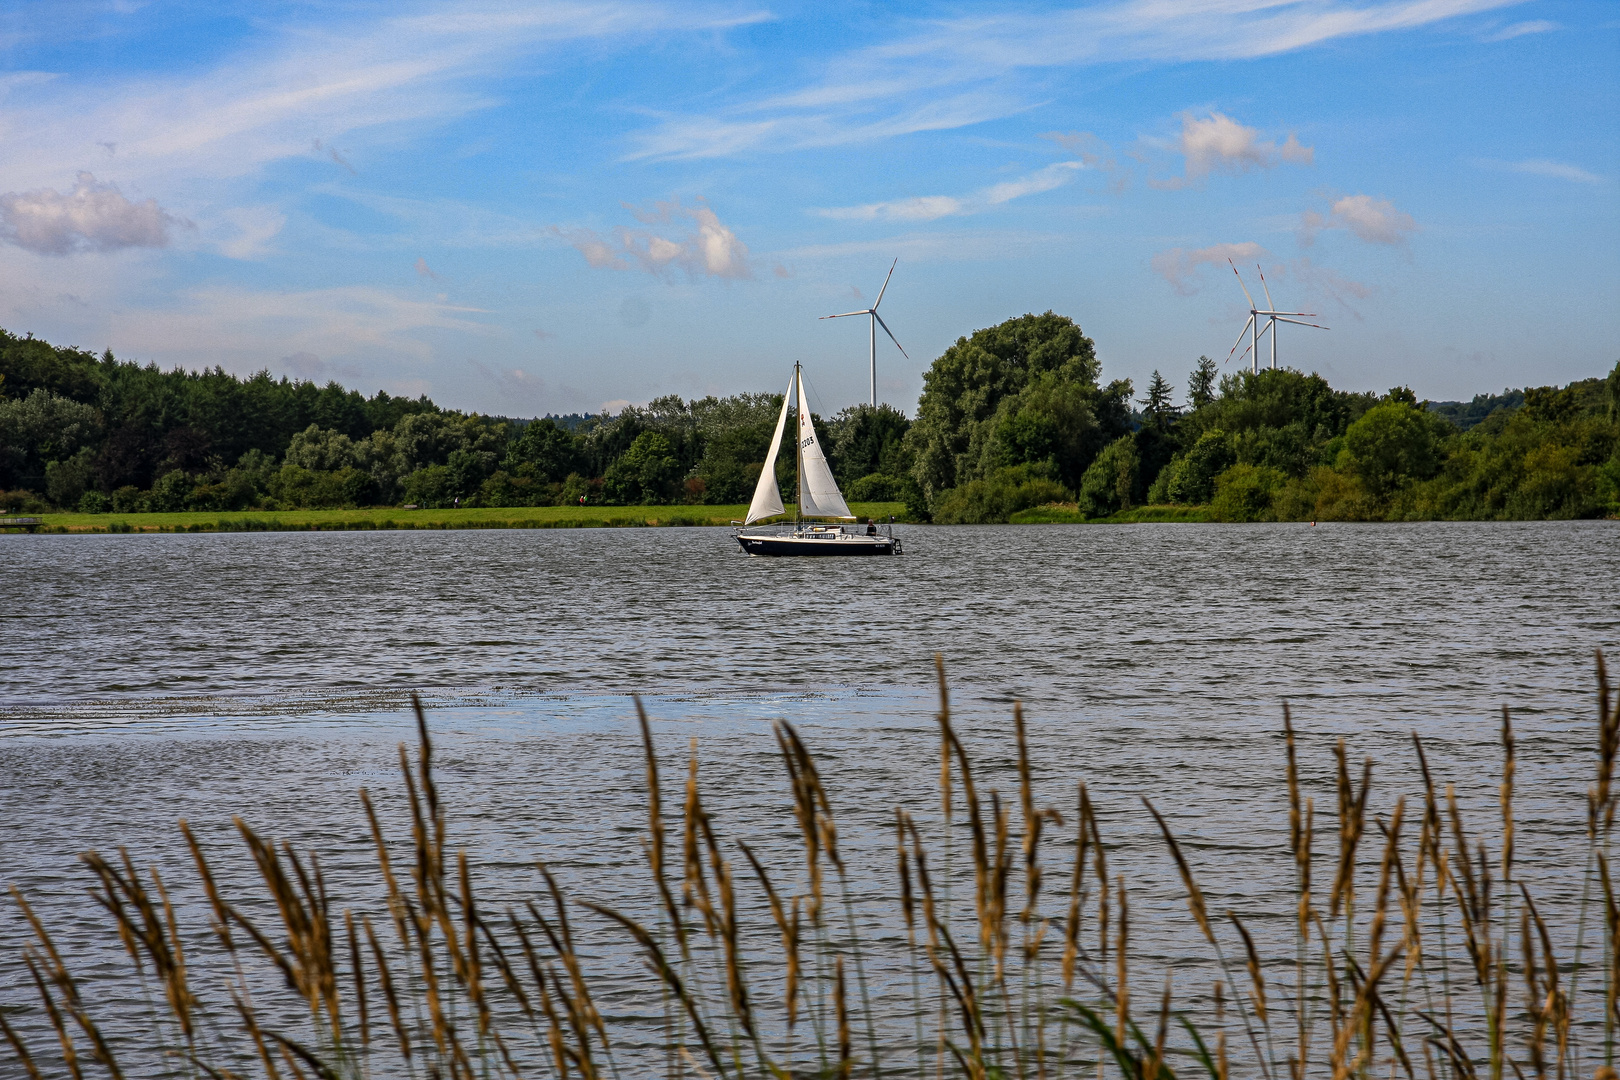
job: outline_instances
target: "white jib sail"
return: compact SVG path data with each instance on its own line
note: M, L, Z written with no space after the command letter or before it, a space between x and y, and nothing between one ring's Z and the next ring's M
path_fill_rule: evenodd
M810 517L854 519L837 486L817 439L803 387L802 375L798 379L799 430L802 477L800 481L801 495L800 515Z
M745 524L750 524L763 519L783 514L785 510L776 478L776 461L783 438L787 415L794 388L791 378L790 384L784 396L784 401L765 463L756 485L756 489L745 519Z

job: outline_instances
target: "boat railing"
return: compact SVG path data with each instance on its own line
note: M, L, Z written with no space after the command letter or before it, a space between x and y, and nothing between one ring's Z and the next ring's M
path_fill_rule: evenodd
M793 522L766 522L749 525L733 518L731 525L736 527L739 534L757 532L763 533L778 532L789 527L801 538L820 540L835 540L846 537L879 536L899 542L895 536L892 522L876 526L877 532L867 532L868 526L863 524L823 523L802 522L795 526Z

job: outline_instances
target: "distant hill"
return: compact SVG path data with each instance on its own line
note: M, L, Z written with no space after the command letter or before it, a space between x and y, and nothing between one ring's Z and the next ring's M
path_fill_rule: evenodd
M1511 411L1521 408L1525 401L1525 390L1506 389L1500 394L1477 394L1470 402L1450 401L1428 402L1428 409L1448 419L1461 430L1466 431L1483 421L1497 410Z

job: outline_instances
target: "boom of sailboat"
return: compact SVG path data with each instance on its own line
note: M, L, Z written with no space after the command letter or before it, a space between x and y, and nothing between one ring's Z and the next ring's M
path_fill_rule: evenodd
M801 365L796 364L747 515L736 535L743 552L753 556L859 556L900 554L903 546L889 525L881 529L869 520L864 529L841 524L856 521L839 489L818 440L806 401ZM776 475L776 464L785 432L790 408L797 403L797 500L791 529L784 524L760 527L755 525L786 514Z

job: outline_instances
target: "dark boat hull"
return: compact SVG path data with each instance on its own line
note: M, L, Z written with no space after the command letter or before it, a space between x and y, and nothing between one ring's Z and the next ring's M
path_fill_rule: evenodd
M835 538L821 538L740 534L737 538L744 552L750 555L774 557L839 557L886 556L895 554L896 542L890 537L847 536Z

